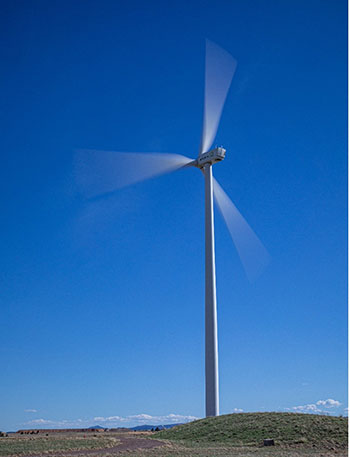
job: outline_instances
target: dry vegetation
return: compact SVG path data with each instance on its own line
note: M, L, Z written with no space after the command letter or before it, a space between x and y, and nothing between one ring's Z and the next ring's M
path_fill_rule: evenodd
M63 452L68 456L70 451L81 450L86 450L108 448L118 445L119 441L117 437L92 435L80 433L64 433L60 434L52 433L47 435L29 435L11 434L6 437L0 438L0 456L44 455L49 452Z
M233 446L260 446L265 438L272 438L277 446L293 446L300 445L328 449L344 449L347 445L347 418L340 417L309 414L283 413L240 413L199 420L191 423L182 425L169 430L162 431L156 434L157 438L181 441L194 445L204 443L208 445L212 443Z

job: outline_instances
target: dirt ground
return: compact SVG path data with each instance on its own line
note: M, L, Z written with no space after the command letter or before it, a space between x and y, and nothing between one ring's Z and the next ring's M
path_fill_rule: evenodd
M89 456L93 457L102 456L120 455L124 451L128 453L135 451L139 452L165 445L161 441L149 439L149 433L126 432L118 433L114 432L110 433L75 433L69 432L59 433L55 432L51 433L28 435L12 434L4 438L0 438L0 456L15 457L15 456L28 457L40 457L44 456L51 457Z
M139 437L125 433L125 434L117 436L118 442L117 446L113 446L103 449L87 449L81 450L59 451L55 451L54 453L46 452L45 455L49 457L50 456L70 456L106 456L117 455L125 451L140 451L153 448L164 445L164 443L160 441ZM42 453L40 454L31 454L23 455L23 457L42 457Z

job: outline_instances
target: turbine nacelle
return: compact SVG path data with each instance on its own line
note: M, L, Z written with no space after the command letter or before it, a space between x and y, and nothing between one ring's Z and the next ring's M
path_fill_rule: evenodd
M211 165L218 162L223 160L225 158L226 150L222 147L217 147L207 152L200 154L196 161L196 166L199 168L203 168L206 164L210 164Z

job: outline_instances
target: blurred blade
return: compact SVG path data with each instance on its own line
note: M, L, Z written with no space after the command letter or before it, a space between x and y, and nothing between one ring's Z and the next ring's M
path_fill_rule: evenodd
M270 261L270 257L267 251L251 228L240 213L236 207L222 188L217 181L213 177L213 187L215 200L225 221L241 260L249 280L252 281L258 277L263 271Z
M236 69L237 63L235 59L224 50L209 40L206 40L205 84L204 109L203 126L200 153L207 152L211 146L215 138L222 111L231 82Z
M176 154L156 153L129 153L112 151L92 150L77 150L75 158L75 165L76 177L78 184L82 191L86 196L91 197L104 193L112 192L119 188L127 186L156 176L174 171L187 165L193 160L184 156Z

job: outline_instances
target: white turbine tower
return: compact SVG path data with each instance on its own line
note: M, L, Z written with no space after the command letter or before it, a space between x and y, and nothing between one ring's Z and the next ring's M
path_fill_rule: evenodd
M222 111L236 66L236 62L231 55L207 39L206 44L205 90L203 125L201 144L197 160L176 154L154 153L128 153L111 151L81 150L77 152L77 178L86 195L90 197L100 194L113 192L117 189L131 184L185 167L193 166L198 168L203 172L205 181L205 374L206 396L206 416L219 416L218 357L216 288L213 197L214 197L227 226L249 279L253 279L262 271L269 261L269 256L265 248L225 192L212 175L212 165L224 159L226 151L222 147L210 148L215 138Z

